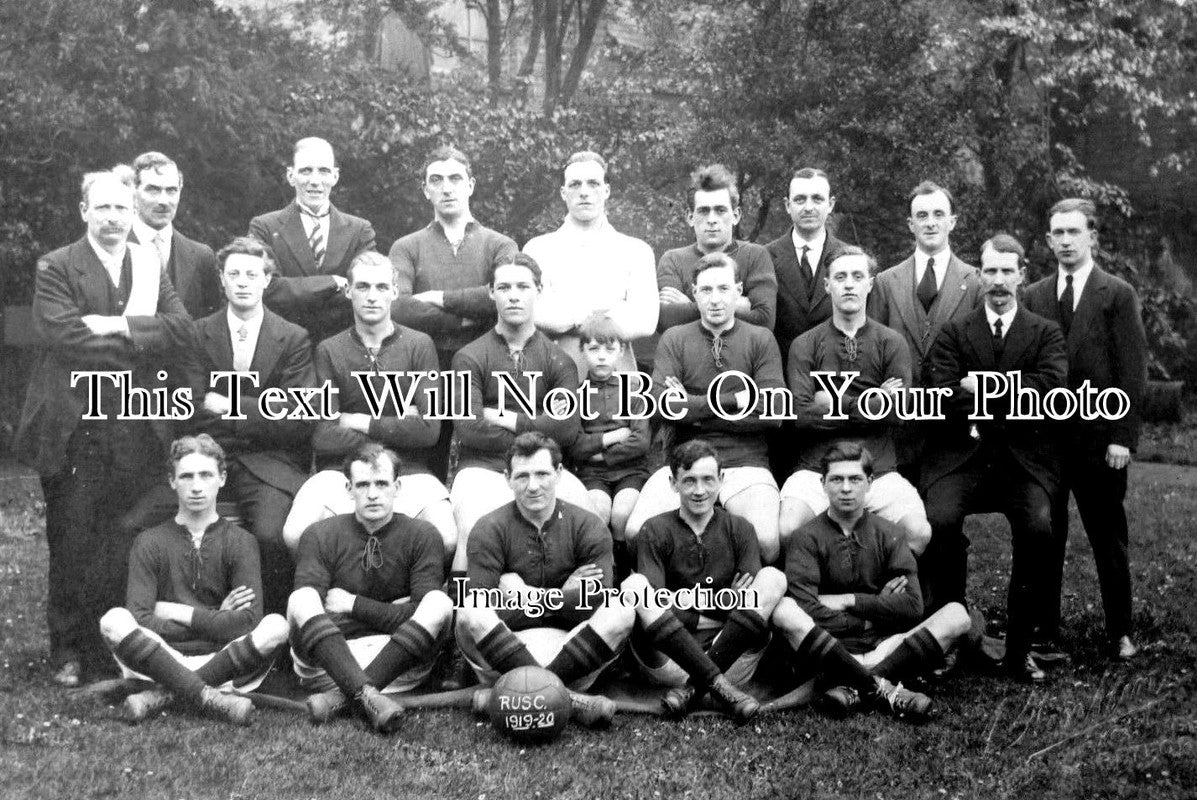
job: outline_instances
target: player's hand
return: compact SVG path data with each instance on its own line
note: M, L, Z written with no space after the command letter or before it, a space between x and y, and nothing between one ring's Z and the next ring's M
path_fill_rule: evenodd
M203 409L217 416L224 416L230 413L232 410L230 399L226 396L215 392L207 392L204 397L203 402Z
M412 299L443 309L444 305L444 290L430 290L418 293L412 295Z
M908 585L908 580L906 576L897 576L886 583L878 593L882 595L906 593Z
M687 393L685 386L676 376L669 375L664 378L665 389L680 392L684 397Z
M880 384L880 388L888 394L892 396L897 394L905 388L903 380L899 377L892 377L886 379Z
M734 399L738 410L743 410L749 407L750 392L747 388L734 393Z
M631 437L632 433L631 428L624 426L605 432L602 436L602 440L604 448L608 448L625 441ZM597 454L599 458L601 461L601 454Z
M516 414L512 413L505 413L501 410L496 408L484 408L482 412L482 419L487 422L497 427L514 432L516 428Z
M238 586L229 592L223 600L220 606L220 611L233 611L250 607L254 600L255 594L251 588L244 586Z
M363 413L351 413L341 412L339 416L338 423L339 427L346 428L368 434L371 420L370 415Z
M349 282L346 277L338 275L333 275L332 277L335 283L336 289L337 292L342 293L348 296Z
M581 582L585 580L595 581L601 584L603 579L603 574L602 569L595 564L591 563L580 566L568 577L561 588L566 592L580 588Z
M688 304L692 301L683 292L674 287L666 287L659 290L659 300L660 304Z
M754 578L754 576L748 573L738 573L733 580L730 588L737 591L747 590L752 583Z
M961 379L960 384L961 389L967 394L974 395L977 393L977 380L976 376L970 374Z
M343 589L338 587L334 587L329 589L325 596L324 602L325 610L330 613L334 613L347 614L352 612L353 607L356 596Z
M832 409L832 397L830 393L824 390L820 390L814 393L813 402L816 411L824 415L829 414Z
M853 594L836 594L832 595L818 595L819 602L827 608L834 611L843 611L853 607L855 598Z
M1117 470L1126 468L1131 460L1131 454L1129 448L1121 445L1113 444L1107 445L1106 458L1106 462L1109 467Z
M94 335L124 335L128 333L127 324L123 317L91 314L82 316L81 320Z

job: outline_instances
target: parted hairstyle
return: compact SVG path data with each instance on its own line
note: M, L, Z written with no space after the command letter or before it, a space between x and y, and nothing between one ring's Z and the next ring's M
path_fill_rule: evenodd
M514 265L526 267L533 275L535 284L539 290L542 285L542 272L537 262L530 256L523 252L519 252L511 256L501 256L494 259L487 269L487 286L493 288L497 269L504 266Z
M560 447L554 439L538 431L527 431L515 437L505 456L506 472L510 474L514 457L528 458L543 450L548 450L554 468L560 467L562 460L562 452Z
M374 251L368 250L360 253L353 259L347 271L346 276L351 286L354 280L353 276L355 267L360 266L388 266L391 270L392 280L393 284L397 284L398 280L398 267L386 256Z
M955 203L952 194L945 188L931 181L921 181L910 193L908 199L908 206L916 197L940 192L944 194L949 203L949 211L954 214L955 212Z
M351 467L353 463L363 463L376 468L384 461L389 461L392 467L394 480L399 478L402 462L397 453L376 442L367 442L345 458L341 470L348 480L352 480Z
M825 478L828 474L832 463L851 461L859 461L867 478L872 478L874 469L873 458L868 449L858 442L848 440L835 442L824 454L820 462L820 473Z
M1025 266L1025 250L1019 241L1011 235L1004 232L999 232L984 242L980 249L982 255L987 248L1000 253L1012 253L1017 255L1020 268Z
M171 166L176 168L179 178L179 189L183 187L183 174L176 162L164 154L156 151L149 151L140 155L133 161L132 168L134 172L135 185L140 186L142 173L148 170L157 171L164 167Z
M1097 228L1097 216L1096 207L1093 201L1083 198L1066 198L1053 205L1049 212L1049 218L1058 213L1069 213L1075 211L1079 211L1085 216L1088 228L1092 230Z
M185 436L172 441L169 454L170 464L170 475L173 479L178 464L185 456L195 453L212 458L216 461L219 473L224 474L226 470L226 456L222 447L208 434L203 433L193 436Z
M735 280L737 283L741 281L738 264L732 257L721 251L717 251L704 256L699 261L691 280L692 286L697 286L699 274L709 269L730 267L733 271Z
M459 149L449 145L442 145L431 151L425 158L421 167L420 177L421 183L427 179L427 170L432 163L440 161L455 161L461 164L465 169L467 177L473 178L471 160Z
M232 255L239 254L262 258L265 274L272 276L276 274L277 268L273 252L270 247L255 237L245 236L240 236L235 238L219 250L216 256L219 272L223 272L227 259Z
M621 336L618 327L608 314L602 312L590 314L578 329L578 345L580 350L584 350L587 344L594 342L600 344L614 343L624 347L626 341Z

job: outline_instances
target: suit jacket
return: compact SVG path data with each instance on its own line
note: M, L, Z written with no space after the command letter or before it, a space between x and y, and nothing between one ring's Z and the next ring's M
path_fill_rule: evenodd
M783 355L788 354L792 342L800 335L831 316L832 308L824 283L828 265L847 244L828 233L814 275L801 266L793 241L793 228L789 232L766 245L773 262L777 278L777 308L774 334Z
M42 346L27 391L14 450L20 460L48 478L71 466L66 463L66 446L86 410L84 385L71 389L71 371L131 370L133 385L148 388L156 384L157 369L169 369L178 355L188 352L193 345L191 320L169 281L159 279L156 314L126 317L130 336L95 336L82 321L83 315L122 315L123 305L114 303L110 277L85 237L38 260L33 307L34 324ZM170 432L166 422L157 421L150 423L161 444L169 441ZM131 244L127 250L124 264L129 268L137 244ZM105 395L114 392L110 382L102 384ZM157 257L146 252L145 258Z
M187 312L195 319L206 316L223 306L225 299L213 250L208 246L184 236L174 228L171 240L170 257L166 267L166 272ZM129 240L136 243L137 239L135 232L131 230Z
M923 385L927 380L928 357L943 327L950 321L961 319L981 304L981 296L978 270L952 255L940 290L928 313L916 297L915 264L913 255L897 265L877 275L868 302L868 315L904 335L912 355L912 379L916 385Z
M953 396L944 403L946 420L929 423L922 472L924 489L931 487L938 479L960 468L982 447L1007 452L1052 496L1059 484L1058 446L1054 440L1058 425L1050 421L1012 421L1005 418L1010 401L1007 393L991 396L989 408L995 420L969 422L975 398L960 391L959 381L972 371L1020 371L1023 388L1034 389L1042 397L1049 390L1067 385L1067 358L1063 335L1058 325L1020 306L1005 336L1001 359L995 357L990 326L983 305L964 317L947 323L938 338L930 356L930 386L954 388ZM971 426L975 425L980 438L970 435Z
M258 406L259 395L267 388L311 387L316 385L309 338L303 329L266 309L250 367L258 374L259 386L254 388L243 382L239 408L246 420L223 420L202 410L202 394L197 401L196 427L211 435L224 447L230 460L234 459L259 479L276 488L294 494L307 476L310 455L309 443L315 422L299 420L268 420L263 417ZM226 311L223 309L196 322L198 379L208 391L211 372L233 370L233 352Z
M1140 410L1146 379L1147 346L1139 299L1134 289L1125 281L1102 270L1095 264L1082 292L1067 339L1069 386L1076 389L1087 379L1094 389L1121 388L1130 398L1130 413L1121 420L1111 421L1100 419L1085 421L1078 416L1065 427L1070 435L1102 448L1111 443L1136 449L1141 423ZM1053 272L1025 290L1024 306L1045 317L1059 323L1059 311L1056 289L1057 273Z
M271 246L279 269L266 289L265 300L267 306L288 320L306 328L314 344L348 327L353 322L351 305L346 297L338 292L333 275L347 277L349 265L359 253L375 249L375 234L370 222L362 218L346 214L330 205L328 240L322 265L317 265L304 229L299 206L294 201L285 208L256 217L250 223L248 234Z

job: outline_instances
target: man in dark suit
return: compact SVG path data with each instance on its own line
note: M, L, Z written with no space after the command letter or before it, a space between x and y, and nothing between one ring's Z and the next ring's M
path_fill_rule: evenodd
M774 333L784 359L789 352L790 345L795 338L831 316L832 308L824 284L828 264L838 256L845 244L826 229L827 220L835 205L827 174L820 169L804 168L796 171L790 181L785 207L793 222L791 231L766 245L774 265L777 279L777 307Z
M197 351L188 362L189 383L198 390L197 412L193 424L197 432L209 433L226 452L228 476L224 491L237 505L246 527L257 539L262 569L263 603L266 613L284 613L292 585L294 566L282 534L293 499L307 477L313 421L264 418L258 397L268 388L285 389L316 386L309 339L303 329L263 307L262 297L275 269L269 249L255 238L238 237L217 254L220 276L229 303L226 308L196 322ZM171 518L178 500L162 480L127 517L126 525L135 533ZM211 383L211 374L220 371L257 373L257 387L244 378L236 395L228 377ZM279 413L287 410L281 402L270 404L267 410Z
M151 250L126 242L134 207L133 189L112 172L90 173L83 179L81 213L88 232L81 240L47 255L38 262L32 316L43 346L24 403L15 449L19 459L39 472L46 503L46 532L49 548L47 620L54 680L61 685L74 686L112 666L99 635L98 619L105 610L122 602L130 541L116 524L119 517L165 467L165 445L170 439L164 423L115 419L120 403L111 387L103 388L99 418L82 420L89 403L86 382L72 386L71 371L131 370L133 385L148 388L157 371L191 346L191 321Z
M183 176L176 163L162 153L151 151L140 155L133 163L136 212L129 240L153 248L182 303L192 317L197 319L212 313L224 302L213 249L180 234L173 226L181 195Z
M1139 407L1146 379L1146 341L1138 297L1130 285L1096 266L1092 254L1096 244L1096 209L1091 201L1073 198L1061 201L1051 209L1048 241L1058 260L1059 270L1031 286L1026 292L1025 307L1060 323L1067 340L1070 387L1075 389L1087 381L1094 390L1122 389L1130 400L1130 413L1118 421L1074 419L1065 424L1065 446L1061 448L1063 458L1062 489L1053 508L1054 551L1047 556L1049 587L1040 625L1044 648L1055 652L1060 619L1060 594L1068 531L1068 493L1072 492L1094 553L1111 647L1114 656L1127 661L1137 653L1131 633L1131 590L1128 559L1128 525L1123 503L1126 491L1128 466L1140 432Z
M1020 372L1022 386L1041 394L1066 384L1067 362L1063 336L1056 324L1018 306L1015 292L1024 275L1022 247L1013 237L1001 234L987 241L982 249L981 281L984 306L945 327L931 352L930 385L954 389L945 411L948 418L929 427L922 478L932 537L923 559L933 609L952 602L966 603L968 541L962 532L965 515L1000 510L1011 524L1012 563L1007 606L1006 668L1013 677L1030 682L1043 682L1045 674L1029 653L1035 615L1044 594L1040 566L1043 546L1051 537L1051 501L1059 487L1058 450L1043 422L1007 419L1013 392L1009 384L996 391L990 380L969 374L976 371ZM968 421L979 392L988 395L992 420Z
M306 329L314 344L348 327L353 321L351 308L345 293L349 265L360 252L375 249L375 234L370 221L341 212L331 204L330 193L340 177L332 147L326 140L307 137L296 142L292 165L287 170L287 180L295 190L295 201L285 208L256 217L250 223L249 234L272 247L279 273L270 281L265 303L278 314Z

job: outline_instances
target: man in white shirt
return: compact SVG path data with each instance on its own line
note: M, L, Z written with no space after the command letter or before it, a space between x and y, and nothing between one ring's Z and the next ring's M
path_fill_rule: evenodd
M604 312L615 324L622 340L631 341L652 335L658 320L658 295L653 250L643 241L614 230L606 216L606 203L612 190L606 178L607 164L599 154L585 150L572 154L566 165L560 192L569 212L560 229L534 238L525 245L524 251L535 259L543 273L543 291L536 307L536 326L559 345L575 360L580 375L586 375L577 336L578 329L589 316ZM617 370L635 369L635 358L630 346L622 355Z
M135 183L135 203L137 214L133 221L130 240L153 248L188 313L196 319L214 312L224 301L214 254L210 247L184 236L175 229L173 224L179 205L183 184L183 176L176 163L162 153L150 151L139 155L132 165Z

